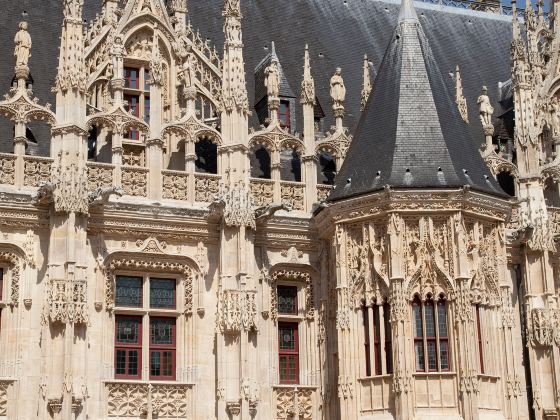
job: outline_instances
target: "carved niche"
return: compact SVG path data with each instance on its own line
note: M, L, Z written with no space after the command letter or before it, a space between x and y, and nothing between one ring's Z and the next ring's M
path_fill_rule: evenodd
M3 262L7 264L10 271L10 278L11 276L9 295L9 302L11 306L17 307L19 303L20 293L20 280L21 276L22 260L16 253L8 251L0 251L0 262Z

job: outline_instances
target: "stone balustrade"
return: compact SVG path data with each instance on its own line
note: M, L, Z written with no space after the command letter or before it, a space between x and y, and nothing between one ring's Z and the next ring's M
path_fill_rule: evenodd
M88 190L93 191L99 188L109 188L113 186L114 182L114 165L111 164L101 163L88 162L87 166L88 168Z
M15 155L3 153L0 153L0 184L13 185L15 182L15 177L16 157Z
M32 187L36 187L42 182L48 182L51 178L51 169L54 159L46 157L26 156L24 158L24 186Z
M303 420L314 419L318 418L316 396L317 398L317 388L313 386L303 386L295 385L291 386L285 385L281 385L273 387L276 416L278 420L298 419Z
M282 203L288 203L292 206L292 210L299 211L305 211L305 183L295 182L281 181L281 197Z
M251 192L253 196L255 201L255 205L258 207L269 205L274 203L274 187L275 183L273 180L265 179L251 178L250 184Z
M317 187L317 201L320 202L324 202L327 198L330 193L333 189L333 185L318 184Z
M189 198L188 189L189 191L189 173L182 171L163 170L162 173L163 180L162 185L163 187L162 198L165 199L182 200L187 201Z
M147 197L148 189L148 179L149 169L144 167L122 166L122 187L125 195L140 197Z

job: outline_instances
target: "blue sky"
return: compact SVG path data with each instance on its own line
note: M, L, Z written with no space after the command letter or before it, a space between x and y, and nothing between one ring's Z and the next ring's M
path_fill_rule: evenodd
M525 0L518 0L517 3L518 7L523 8L525 7ZM545 10L548 11L549 6L549 2L548 0L544 0ZM502 0L502 4L507 5L511 5L511 0ZM533 0L533 6L535 6L535 0Z

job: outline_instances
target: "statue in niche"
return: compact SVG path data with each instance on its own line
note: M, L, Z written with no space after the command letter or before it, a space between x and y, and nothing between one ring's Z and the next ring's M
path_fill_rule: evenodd
M487 94L487 87L483 85L482 90L480 95L477 100L477 104L479 104L479 111L481 122L484 127L492 125L491 119L494 109L491 105L490 100Z
M195 85L196 74L195 76L197 60L194 55L192 53L188 54L181 68L180 77L184 87L190 87Z
M274 60L265 70L265 74L266 76L265 81L265 85L267 88L267 94L269 98L278 98L279 94L279 78L278 63Z
M16 35L14 40L15 46L14 56L16 57L16 66L27 66L29 59L31 56L30 51L32 46L32 42L31 37L27 30L28 26L27 22L21 22L19 25L19 30Z
M346 90L343 79L341 75L341 68L337 68L335 72L330 81L330 94L333 101L333 108L339 109L343 108L343 104L345 100Z

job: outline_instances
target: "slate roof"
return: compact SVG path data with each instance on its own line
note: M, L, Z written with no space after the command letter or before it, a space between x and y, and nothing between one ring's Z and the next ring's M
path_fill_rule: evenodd
M298 96L303 72L303 57L305 44L309 43L312 69L318 98L327 116L324 127L332 125L332 113L329 92L329 80L337 66L342 67L347 91L345 125L353 130L360 116L363 54L367 54L374 68L378 68L396 23L399 7L396 0L299 0L272 2L268 0L242 0L243 24L248 93L251 101L255 99L253 70L269 50L271 41L276 41L276 50L289 84ZM447 79L446 72L453 74L456 64L460 65L465 96L469 107L470 129L477 144L483 143L483 133L477 118L476 99L483 84L488 86L489 94L495 105L498 97L498 82L510 78L509 49L511 38L511 22L510 17L444 6L416 3L419 18L431 45L435 59L449 84L454 84L450 75ZM24 19L29 22L34 44L30 64L35 83L35 94L44 102L54 103L54 96L50 91L55 79L62 18L62 2L58 0L18 0L2 2L3 10L0 16L0 55L0 94L8 91L13 74L13 40L19 21ZM223 43L223 18L221 14L224 0L188 0L191 24L221 50ZM0 119L0 152L12 151L13 130ZM102 0L85 0L84 11L86 20L91 20L101 9ZM48 130L38 137L41 154L48 154L50 140ZM297 130L301 131L301 107L297 107ZM251 123L258 126L255 114Z
M328 200L333 201L382 189L386 185L396 188L441 188L469 186L474 189L499 195L505 195L484 163L465 123L462 119L444 77L438 67L411 0L403 0L398 22L391 38L374 84L374 89L362 114L355 135L344 162L335 181L335 188Z

